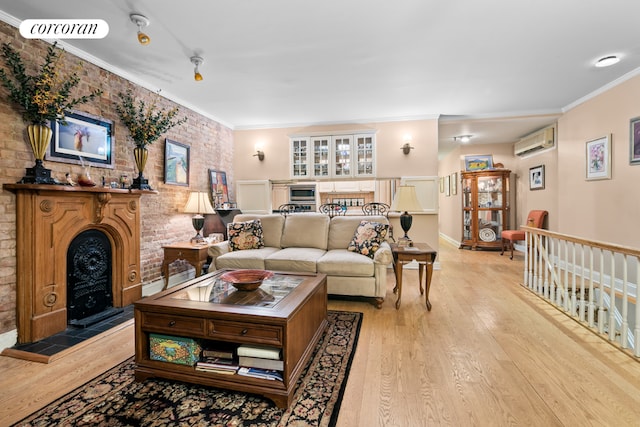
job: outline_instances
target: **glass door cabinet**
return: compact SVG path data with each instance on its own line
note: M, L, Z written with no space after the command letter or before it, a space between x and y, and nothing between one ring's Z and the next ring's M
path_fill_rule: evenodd
M463 213L462 218L462 238L460 248L467 247L471 249L483 248L492 249L500 249L502 245L501 238L501 231L509 229L509 193L510 171L502 169L498 170L471 172L461 172L462 204Z

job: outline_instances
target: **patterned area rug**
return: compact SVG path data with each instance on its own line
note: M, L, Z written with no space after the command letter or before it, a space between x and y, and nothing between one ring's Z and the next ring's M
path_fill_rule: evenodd
M130 359L23 420L13 426L234 426L333 426L336 422L349 371L355 351L363 313L328 311L328 329L317 345L298 383L293 402L287 410L279 409L272 401L260 396L152 378L140 383L134 380L134 361Z

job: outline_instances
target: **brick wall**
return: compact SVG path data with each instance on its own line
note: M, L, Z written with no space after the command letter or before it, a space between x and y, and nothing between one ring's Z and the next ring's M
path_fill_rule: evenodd
M233 134L231 129L179 105L180 115L188 118L186 123L173 129L149 147L149 156L144 175L154 189L158 191L158 195L143 195L141 199L142 218L141 271L143 283L159 279L163 253L161 245L190 238L195 234L189 215L180 212L186 202L189 191L209 189L208 169L226 170L228 182L233 183L232 157L233 153ZM81 72L82 80L75 93L79 96L100 87L104 92L98 100L76 107L81 111L109 119L114 122L115 169L91 168L91 177L99 183L103 175L108 180L127 174L130 179L137 175L133 158L133 145L128 138L128 132L117 116L115 105L119 100L118 94L131 87L137 98L150 102L155 94L101 68L66 53L64 59L64 69L69 72L80 62L84 64ZM3 189L0 193L0 334L16 328L16 258L16 219L15 195ZM0 86L0 184L18 182L25 174L25 168L34 166L34 158L26 136L26 126L19 112L9 103L5 89ZM164 137L190 146L190 187L164 184ZM27 67L31 64L41 65L48 44L41 41L23 39L15 28L0 21L0 43L9 42L21 53ZM45 160L45 167L51 169L54 177L62 181L66 172L76 177L81 170L81 166ZM185 263L175 262L172 266L171 274L191 267ZM159 97L158 108L171 108L176 105L169 100Z

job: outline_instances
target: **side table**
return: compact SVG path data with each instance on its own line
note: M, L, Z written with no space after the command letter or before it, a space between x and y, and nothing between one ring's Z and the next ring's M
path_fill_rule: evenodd
M396 309L399 309L400 305L402 290L402 281L403 265L414 260L418 262L419 268L419 283L421 295L425 293L422 284L424 268L426 265L426 279L425 283L426 293L425 297L427 309L431 311L431 304L429 300L429 293L433 268L433 264L438 253L425 243L413 243L413 246L399 246L395 243L390 244L393 256L393 265L396 278L396 286L393 293L397 293Z
M162 266L162 273L164 277L164 285L163 290L167 289L169 280L169 265L174 261L182 259L186 261L195 267L195 276L197 277L201 275L203 266L207 263L208 257L208 250L209 246L207 243L201 244L193 244L190 242L178 242L173 244L163 246L164 256Z

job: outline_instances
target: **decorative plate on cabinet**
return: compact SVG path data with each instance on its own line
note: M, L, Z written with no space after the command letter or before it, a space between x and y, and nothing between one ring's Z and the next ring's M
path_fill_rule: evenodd
M479 237L482 241L487 242L492 242L496 240L496 235L494 231L490 228L484 228L479 231Z

